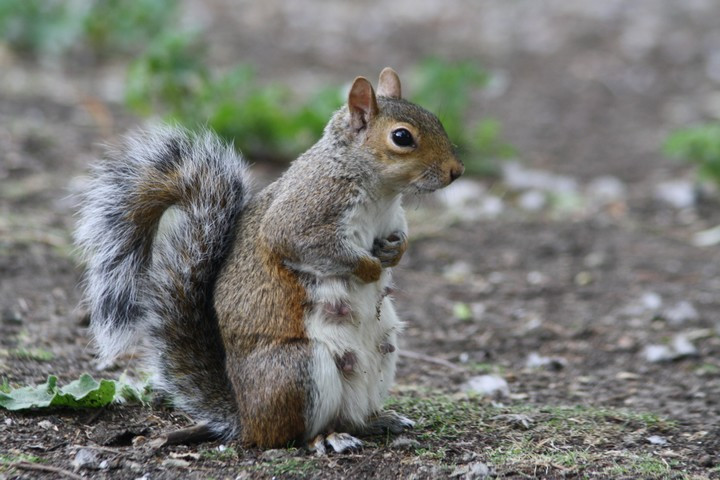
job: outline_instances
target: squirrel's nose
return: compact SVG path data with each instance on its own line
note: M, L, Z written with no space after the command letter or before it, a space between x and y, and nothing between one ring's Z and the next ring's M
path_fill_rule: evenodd
M464 172L464 167L461 163L458 167L453 167L450 171L450 181L452 182L461 176Z

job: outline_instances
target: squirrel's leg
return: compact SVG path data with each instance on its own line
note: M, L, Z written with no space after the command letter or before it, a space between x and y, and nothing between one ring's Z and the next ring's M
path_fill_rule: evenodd
M271 344L256 347L247 355L229 355L227 363L229 376L234 387L242 428L242 439L245 444L268 448L284 447L295 441L301 441L307 436L307 413L310 408L312 383L308 373L311 360L311 351L307 339L285 339ZM230 350L239 353L240 349Z

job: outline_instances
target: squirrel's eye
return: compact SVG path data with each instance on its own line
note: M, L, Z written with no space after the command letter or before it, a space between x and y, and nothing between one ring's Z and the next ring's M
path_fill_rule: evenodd
M401 147L410 147L414 145L414 140L412 135L407 129L403 128L399 128L391 132L391 136L394 144Z

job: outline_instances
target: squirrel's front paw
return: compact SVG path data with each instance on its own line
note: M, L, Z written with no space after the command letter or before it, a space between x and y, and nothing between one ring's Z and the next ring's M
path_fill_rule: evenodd
M375 239L373 245L372 254L381 261L382 268L386 268L396 266L399 262L407 248L408 243L406 234L401 231L397 231L382 239Z

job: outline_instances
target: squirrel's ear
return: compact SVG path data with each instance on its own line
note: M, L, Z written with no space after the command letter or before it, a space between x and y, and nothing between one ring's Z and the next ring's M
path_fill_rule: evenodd
M350 119L352 128L358 131L366 127L370 120L378 114L378 108L375 93L372 86L368 80L363 77L357 77L354 81L351 87L348 98L348 106L351 119Z
M401 86L398 74L390 67L385 67L380 74L377 93L380 96L389 97L399 99L401 98Z

